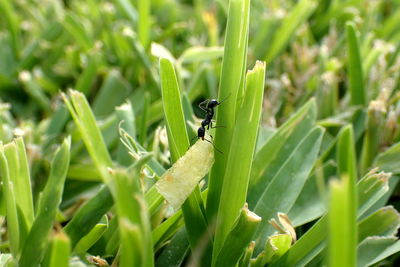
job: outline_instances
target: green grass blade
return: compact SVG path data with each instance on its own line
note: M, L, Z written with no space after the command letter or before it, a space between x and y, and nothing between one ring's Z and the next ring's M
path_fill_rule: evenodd
M121 250L120 259L121 266L137 266L150 267L154 265L153 245L151 239L150 224L144 200L139 187L139 178L137 174L130 178L123 170L116 170L112 172L116 193L114 197L116 204L119 223L119 232L122 246Z
M81 46L85 51L89 50L94 46L93 41L89 35L87 34L89 33L76 15L75 13L69 12L65 16L63 25L67 32L73 37L77 44Z
M344 180L339 181L337 180L333 180L330 185L330 199L328 217L328 232L329 236L328 253L328 265L333 267L346 266L356 266L356 256L357 240L354 236L354 228L356 228L355 214L352 208L353 207L351 192L349 189L349 184Z
M170 243L163 251L157 259L156 264L157 267L170 266L182 266L183 262L184 262L185 258L189 251L189 243L185 229L181 228L175 235L171 240Z
M87 95L91 92L91 89L96 79L97 72L100 64L99 63L98 54L94 53L92 54L88 54L87 56L87 60L85 66L85 67L82 73L79 77L76 83L74 88L78 91L79 91Z
M322 216L326 211L326 202L324 186L327 182L329 178L335 176L336 172L336 165L333 161L329 161L319 168L317 164L313 174L308 178L300 194L295 203L288 214L288 216L295 227L299 226L312 221Z
M217 258L215 266L235 266L250 242L257 228L261 221L260 217L248 210L247 205L241 210L240 214L231 230L226 238L225 242L222 247Z
M9 31L11 39L11 45L13 53L15 58L19 58L20 52L21 51L20 46L21 48L20 41L20 35L19 31L20 27L19 22L19 18L17 17L17 13L13 10L12 1L7 0L5 1L1 1L0 6L0 14L2 14L4 20L7 26L7 30Z
M255 243L253 240L245 250L243 255L238 264L239 267L248 267L250 264L251 257L252 257L255 245Z
M172 160L175 162L179 158L187 151L189 144L185 123L181 102L181 99L176 76L172 63L168 60L163 58L164 59L160 59L160 72L162 88L163 107L164 109L166 124L168 132Z
M135 25L138 19L138 15L136 10L132 4L129 0L115 0L116 3L122 10L131 21L134 25Z
M68 237L64 233L60 232L53 237L53 240L51 248L51 254L48 267L52 267L54 266L61 267L66 267L70 266L69 263L71 250L70 247L70 243Z
M359 253L358 262L357 266L361 267L362 266L370 266L378 263L384 259L390 256L399 252L400 250L400 241L395 237L387 237L383 238L375 237L369 237L360 244L359 249Z
M340 131L337 146L338 175L340 178L340 182L334 181L330 185L331 191L328 216L329 245L328 248L328 260L330 266L355 266L357 258L357 236L357 194L356 183L357 179L356 166L355 147L354 143L353 130L351 126L346 126Z
M265 64L262 62L257 62L253 70L248 72L246 80L246 88L244 98L240 108L241 112L238 114L232 138L232 144L228 158L222 191L220 199L221 200L217 217L217 225L214 245L213 258L217 256L227 236L240 212L245 202L256 141L261 115L262 102L264 89L265 69ZM236 196L233 199L232 194Z
M326 230L327 220L328 222L326 214L317 222L299 239L285 255L279 259L277 263L272 266L284 266L305 265L321 252L325 246L324 241L326 237L327 229ZM388 175L379 173L370 173L361 179L357 184L359 209L358 210L358 217L362 217L365 212L388 191ZM360 229L361 234L364 229Z
M288 16L286 16L278 30L276 31L270 47L267 52L265 57L265 61L269 63L275 59L287 46L290 40L300 25L304 24L315 9L317 5L315 0L302 0L297 2L297 5L293 9Z
M248 31L249 20L250 0L233 0L229 2L229 8L224 46L224 53L220 80L219 101L226 100L223 104L219 106L216 118L217 123L225 128L217 128L215 134L215 146L219 148L224 154L217 153L215 162L209 178L209 190L207 200L207 216L210 222L217 215L223 184L223 180L226 168L229 153L235 120L237 101L237 97L240 90L241 82L245 75L244 70Z
M102 135L97 125L95 118L91 109L84 95L80 92L71 90L68 97L64 94L62 94L64 101L68 108L73 119L78 128L84 142L90 155L103 179L103 181L108 182L108 175L107 168L112 166L112 161L106 146Z
M400 143L396 143L382 153L379 154L375 160L373 164L373 166L379 166L380 169L386 172L390 172L394 174L399 174L400 172L400 166L398 163L400 160Z
M90 232L90 231L110 208L111 208L114 202L111 194L109 189L104 185L95 196L88 201L76 212L72 218L64 228L65 233L68 234L71 241L71 246L73 249L81 238Z
M258 151L255 156L252 166L249 188L249 192L247 200L251 209L255 206L265 188L279 169L284 161L286 161L290 154L307 134L311 131L315 123L317 110L315 99L311 99L277 130L273 135Z
M171 154L172 161L175 162L188 150L189 144L185 122L178 85L174 69L171 62L166 59L160 59L160 67L163 105L167 128L168 138ZM197 243L206 231L207 225L201 209L201 200L199 188L196 188L183 205L182 209L185 221L185 225L187 230L190 243L193 249L196 247Z
M78 254L84 254L91 246L97 242L107 229L108 227L108 220L106 215L104 215L102 220L91 229L89 233L82 238L81 237L80 241L76 244L75 251Z
M139 19L138 22L138 37L140 41L144 48L148 48L150 41L150 32L151 20L150 16L151 6L151 1L143 0L139 0L138 2L137 0L138 10Z
M4 151L7 158L10 175L11 180L14 185L15 194L19 197L16 200L17 205L21 212L29 230L33 222L34 218L34 213L32 195L30 176L29 171L29 167L24 143L22 138L20 137L12 142L4 146Z
M359 228L358 239L360 243L366 238L370 236L385 236L387 237L396 235L398 229L400 225L400 214L394 207L388 206L380 209L375 212L360 222Z
M348 75L348 86L352 105L367 105L367 95L365 87L363 81L363 76L361 60L360 49L357 36L355 26L351 23L346 24L346 32L348 55L347 69Z
M20 249L20 237L19 222L17 210L17 205L14 186L13 182L11 181L9 168L8 167L8 162L4 152L4 148L1 144L0 153L0 160L1 168L0 170L2 179L3 191L6 207L7 221L9 236L10 245L10 249L14 259L17 259Z
M183 224L182 216L182 212L178 210L174 215L170 217L158 226L152 231L152 237L153 243L155 248L159 247L162 243L169 239Z
M382 133L381 129L385 128L386 118L386 110L385 105L382 101L378 100L376 101L371 101L368 110L367 126L366 127L362 145L362 149L360 161L360 170L361 174L366 173L371 166L373 161L380 151L380 143L382 139Z
M276 234L269 237L264 250L264 261L265 263L269 263L273 262L285 253L290 247L292 243L292 236L289 234Z
M34 222L23 247L19 263L21 267L30 266L36 266L41 262L45 249L48 244L48 235L52 227L61 199L65 180L70 160L70 139L66 139L56 153L52 161L49 177L41 197L37 214Z
M271 181L265 189L254 207L254 212L263 218L263 221L258 230L256 248L259 251L264 248L266 237L273 233L273 228L266 222L270 219L276 216L277 212L287 213L294 204L312 169L316 162L323 134L323 129L315 127L309 134L305 136L295 148L288 156L287 160L282 164L275 174Z
M107 76L102 86L97 94L92 106L92 110L96 117L104 118L110 115L114 111L116 106L121 105L128 96L131 90L131 88L128 82L124 80L119 71L115 70L111 70Z

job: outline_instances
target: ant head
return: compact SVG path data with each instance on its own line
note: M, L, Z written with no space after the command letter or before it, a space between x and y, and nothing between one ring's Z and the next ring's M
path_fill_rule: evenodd
M198 129L198 133L197 133L199 138L204 138L205 134L205 128L203 127L199 127Z
M207 107L210 108L214 108L220 104L216 99L212 99L208 102Z

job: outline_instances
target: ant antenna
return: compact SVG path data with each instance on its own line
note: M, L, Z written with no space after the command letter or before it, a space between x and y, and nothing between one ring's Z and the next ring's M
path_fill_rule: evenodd
M225 97L221 102L220 101L218 105L222 104L224 102L231 96L231 92L230 92L227 97Z

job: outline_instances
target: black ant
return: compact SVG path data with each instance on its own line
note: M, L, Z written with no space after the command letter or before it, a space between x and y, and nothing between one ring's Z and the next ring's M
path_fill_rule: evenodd
M214 126L212 125L214 114L214 108L215 108L226 100L229 96L220 102L219 103L216 99L206 100L204 101L199 104L199 108L206 112L205 118L204 119L201 123L201 125L198 129L197 134L192 140L197 137L198 138L206 141L212 144L216 150L222 154L222 150L221 152L210 140L205 139L206 126L208 131L210 128L215 128L222 127L224 126ZM211 138L213 137L210 134Z

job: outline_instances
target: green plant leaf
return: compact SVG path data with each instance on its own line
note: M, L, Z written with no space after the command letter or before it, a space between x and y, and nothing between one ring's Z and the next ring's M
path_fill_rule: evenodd
M26 239L26 241L23 247L19 263L21 267L39 265L43 257L43 254L48 243L47 237L52 227L61 199L65 180L70 160L70 140L68 137L63 143L57 151L52 161L49 177L45 187L43 190L35 220Z
M346 33L348 52L348 61L347 65L348 79L348 86L352 105L361 105L365 106L367 103L367 97L366 90L364 85L362 69L360 51L358 41L356 34L356 30L354 24L348 23L346 26Z
M215 159L215 163L209 177L209 190L207 200L207 217L209 221L214 220L219 208L220 198L222 190L228 157L231 146L231 141L236 118L237 99L241 86L244 86L245 68L245 62L249 22L250 0L233 0L229 2L229 7L224 47L224 51L218 96L219 101L226 100L223 104L218 107L218 111L215 118L219 125L224 126L224 128L216 128L214 141L216 146L225 154L216 154ZM238 208L239 210L243 205L244 201Z
M263 221L257 233L256 250L260 251L264 246L266 237L271 234L273 229L267 222L268 220L272 218L279 212L287 213L292 207L300 193L315 163L319 151L323 133L323 129L315 127L310 133L306 135L293 151L288 156L286 160L277 171L254 206L254 212L263 218Z
M246 88L244 98L241 107L241 111L238 115L234 129L231 146L228 157L222 191L220 198L221 202L218 210L216 231L214 244L213 259L217 256L224 242L236 219L239 215L241 209L245 203L251 168L256 142L256 138L260 121L264 87L265 65L263 62L257 62L253 70L249 71L246 77ZM236 198L231 198L233 193Z

